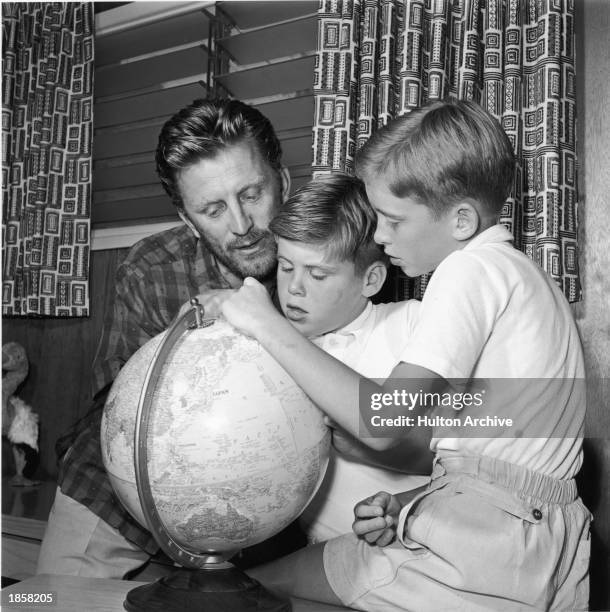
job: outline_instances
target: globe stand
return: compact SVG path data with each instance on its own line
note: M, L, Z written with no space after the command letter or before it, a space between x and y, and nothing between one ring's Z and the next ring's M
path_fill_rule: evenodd
M153 583L135 588L128 592L123 607L129 612L246 612L257 610L261 612L290 612L292 608L289 600L279 598L266 589L257 581L249 577L242 571L230 564L222 564L223 567L204 569L180 569L170 576L162 578Z
M253 610L260 612L290 612L292 608L289 600L277 597L253 579L227 561L236 551L220 553L211 551L193 552L182 547L167 531L158 513L149 480L147 439L153 395L165 361L179 338L189 330L210 326L215 321L203 319L203 308L194 297L191 301L192 307L170 327L155 353L145 379L137 408L134 447L134 458L137 489L143 514L153 536L163 551L174 561L183 567L170 576L162 578L153 583L134 588L127 595L123 607L129 612L247 612Z

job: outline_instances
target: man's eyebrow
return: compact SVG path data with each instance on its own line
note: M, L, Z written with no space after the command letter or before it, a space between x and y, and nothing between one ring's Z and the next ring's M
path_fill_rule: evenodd
M217 205L221 205L224 201L220 199L218 200L209 200L201 199L196 205L200 208L205 208L211 206Z
M214 199L207 199L205 193L201 193L193 202L193 206L197 209L202 210L207 207L221 205L225 202L222 198Z
M255 188L262 189L264 186L266 180L265 177L259 177L250 183L244 186L238 193L241 196L250 189Z

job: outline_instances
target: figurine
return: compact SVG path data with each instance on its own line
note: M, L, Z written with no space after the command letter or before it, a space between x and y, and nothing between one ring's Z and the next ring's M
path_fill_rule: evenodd
M27 376L29 368L29 364L24 347L16 342L8 342L2 346L2 434L10 441L16 469L16 473L9 482L14 486L33 486L41 483L24 476L24 471L38 452L39 417L30 406L14 394L19 386Z

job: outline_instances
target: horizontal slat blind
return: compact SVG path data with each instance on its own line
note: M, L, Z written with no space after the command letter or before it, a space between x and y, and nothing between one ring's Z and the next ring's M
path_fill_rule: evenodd
M190 83L156 91L152 91L102 100L97 101L95 111L95 122L98 129L160 116L169 116L182 106L182 101L195 99L203 93L202 84L198 83Z
M308 89L313 72L315 57L300 56L280 60L255 66L218 76L217 81L234 96L241 99L254 98L260 98L266 96Z
M163 12L144 24L140 18L133 27L126 27L96 36L95 114L92 224L96 228L118 225L152 223L177 219L175 208L161 187L155 169L154 154L160 129L169 116L196 98L207 96L208 40L210 19L208 11L201 8L213 9L212 3L175 3L175 14ZM154 12L158 3L144 3ZM131 7L121 7L117 12Z
M96 70L96 95L100 98L140 90L178 79L191 77L194 75L200 78L205 75L208 58L206 49L202 44L170 51L162 55L142 56L135 61L104 66Z
M218 2L217 4L224 13L228 15L235 25L241 30L256 28L291 19L297 19L307 14L316 13L318 6L317 0L270 0L266 1L252 0L231 0L227 2Z
M118 164L110 160L107 165L101 166L97 169L96 178L99 197L103 198L103 193L110 190L139 185L153 184L158 181L155 166L153 160L147 160L141 163L125 164Z
M233 96L253 104L268 116L275 128L282 143L284 164L289 168L292 178L293 190L311 177L311 132L314 112L313 91L313 81L317 28L317 1L266 2L249 2L231 1L217 3L217 17L226 19L233 27L229 35L216 40L217 47L230 58L227 71L214 76L216 84Z
M317 14L310 14L292 20L264 26L234 35L221 38L216 42L225 49L238 64L250 64L265 61L271 61L279 57L284 57L304 52L311 51L311 44L315 39L317 28ZM266 39L267 44L260 44Z
M98 67L122 62L127 56L132 58L153 53L163 52L167 49L197 43L207 38L208 29L207 18L202 11L195 11L169 18L162 18L158 21L123 30L96 39L96 63Z
M161 14L161 19L152 19L135 27L125 27L97 37L96 44L95 116L93 206L93 227L99 229L171 221L177 219L175 209L161 187L155 169L154 154L161 125L175 112L195 99L209 95L206 88L209 50L223 55L225 69L214 75L215 94L236 97L256 106L271 120L282 142L284 163L290 170L294 189L311 177L311 132L314 109L312 86L316 35L317 1L254 2L191 3L134 3L140 6L163 4L178 7L176 15ZM222 20L228 33L210 44L208 37L211 18Z

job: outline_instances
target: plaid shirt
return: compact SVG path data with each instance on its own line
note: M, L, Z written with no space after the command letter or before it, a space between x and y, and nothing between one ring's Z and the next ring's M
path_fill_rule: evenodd
M94 404L90 412L59 440L56 447L58 456L63 458L60 464L59 481L62 492L84 505L127 538L150 554L156 554L158 547L153 537L132 518L115 497L102 462L100 439L101 417L105 399L112 382L125 362L147 341L166 329L177 315L181 306L191 298L208 290L234 288L242 282L236 278L228 279L221 273L215 260L201 245L185 225L144 238L134 246L117 270L114 305L105 318L104 329L94 363L93 381Z

